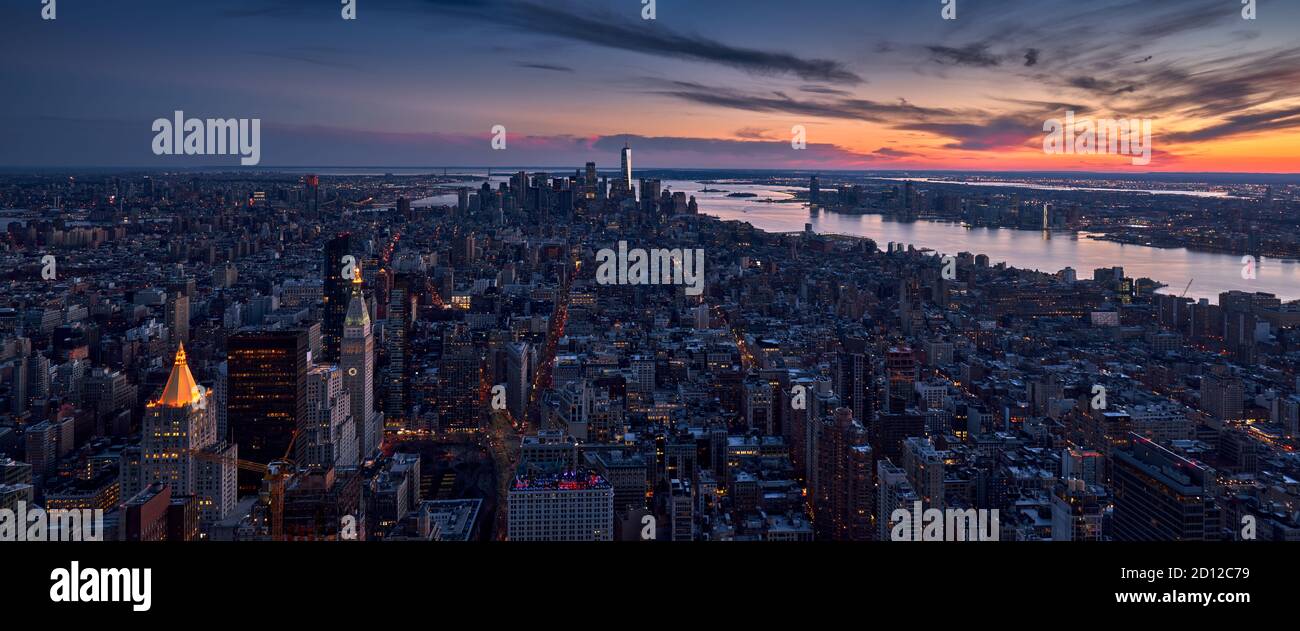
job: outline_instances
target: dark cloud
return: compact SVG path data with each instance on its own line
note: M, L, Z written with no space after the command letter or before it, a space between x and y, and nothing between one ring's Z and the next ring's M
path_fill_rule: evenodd
M931 60L939 64L948 65L980 67L992 67L999 66L1001 62L996 55L989 53L987 44L979 43L975 43L959 48L944 46L926 46L931 54Z
M787 52L730 45L703 35L677 32L659 21L649 22L599 10L571 10L553 3L544 4L517 0L388 0L382 3L372 3L370 10L390 10L410 15L422 12L503 27L514 31L554 37L612 49L725 65L759 75L793 75L805 80L852 85L864 83L864 79L838 61L804 57ZM330 15L319 10L319 0L260 0L243 8L226 10L222 13L229 17L295 16Z
M1028 67L1036 65L1038 62L1040 51L1035 48L1030 48L1026 50L1024 57L1025 59L1024 66Z
M652 93L690 102L747 111L785 114L887 123L902 120L927 120L933 117L946 117L958 115L956 111L939 108L929 108L913 105L904 101L894 104L854 98L836 98L815 100L797 99L782 95L772 95L754 94L728 88L722 88L681 81L660 82Z
M747 127L736 130L733 134L739 138L750 140L770 140L771 138L765 129L754 127Z
M974 122L928 123L905 125L901 129L925 132L954 140L945 147L952 149L979 151L1016 148L1024 146L1031 140L1041 139L1043 120L1011 115L1009 116L997 116L987 120Z
M800 87L800 90L807 93L827 95L846 96L851 96L852 92L836 88L817 85L805 85Z
M590 146L597 151L618 152L626 143L634 146L638 154L653 160L658 156L669 157L668 163L679 158L683 154L705 155L713 157L740 157L759 165L777 162L834 163L872 162L883 157L859 153L833 144L809 142L805 149L797 150L793 149L789 140L739 140L687 137L644 136L629 134L596 137Z
M1112 81L1105 80L1090 76L1079 76L1068 79L1067 83L1071 86L1082 89L1107 94L1118 94L1136 91L1135 85L1125 85Z
M918 157L923 155L915 152L882 147L873 152L873 155L876 155L888 158Z
M561 72L575 72L575 69L567 66L542 63L522 62L516 62L516 65L520 67L534 69Z
M803 58L790 53L732 46L706 37L681 34L659 25L649 27L642 22L632 23L609 16L598 18L585 14L577 14L546 6L520 2L503 4L501 12L493 12L487 17L493 20L502 19L518 29L575 40L594 45L643 53L722 64L759 74L789 74L808 80L847 84L861 84L864 79L846 69L842 63L833 60Z
M1162 140L1172 143L1198 142L1245 134L1300 128L1300 106L1288 109L1263 111L1229 116L1222 122L1192 131L1167 134L1162 136Z

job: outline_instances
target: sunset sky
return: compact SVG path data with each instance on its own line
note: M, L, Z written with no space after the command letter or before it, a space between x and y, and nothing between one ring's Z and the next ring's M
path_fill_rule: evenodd
M1258 0L1256 21L1242 20L1240 0L957 0L957 20L943 21L941 0L657 0L655 21L641 20L642 0L357 0L358 20L343 21L338 0L59 1L56 21L40 20L40 0L0 0L0 86L0 166L237 166L233 156L153 156L151 121L182 109L187 116L262 119L262 166L574 166L589 160L614 168L624 141L632 144L636 167L1300 172L1300 1ZM1127 157L1045 155L1042 123L1069 110L1078 116L1152 119L1155 152L1150 166L1135 168ZM490 129L499 123L509 131L506 151L490 150ZM791 127L806 127L808 149L791 149Z

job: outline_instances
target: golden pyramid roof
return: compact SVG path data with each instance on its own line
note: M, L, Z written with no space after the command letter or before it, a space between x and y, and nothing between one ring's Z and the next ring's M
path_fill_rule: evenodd
M171 407L182 407L199 403L203 397L203 390L195 381L188 367L186 356L182 342L178 349L170 375L161 395L155 404Z

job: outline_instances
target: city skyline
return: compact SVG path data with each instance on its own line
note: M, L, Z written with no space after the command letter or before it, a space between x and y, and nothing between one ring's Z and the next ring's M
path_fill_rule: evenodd
M340 20L337 7L292 1L209 7L147 2L125 7L62 5L57 20L41 21L38 9L7 0L0 39L16 53L38 50L0 73L15 88L0 110L13 141L0 148L0 164L8 167L69 166L171 167L234 166L239 162L214 156L154 156L148 124L179 109L192 116L262 119L262 164L270 167L579 164L588 159L615 165L625 143L636 147L638 168L751 168L853 170L1157 171L1295 173L1300 169L1300 49L1286 37L1300 21L1299 7L1261 1L1256 20L1243 20L1239 2L1114 1L1082 8L1068 2L960 1L954 21L941 18L942 3L815 2L800 10L730 1L701 6L658 0L655 20L643 20L640 2L564 2L360 0L357 20ZM1151 119L1154 128L1151 164L1137 167L1121 156L1048 155L1043 152L1043 124L1072 111L1081 116ZM793 126L805 128L807 149L791 149ZM497 124L506 128L507 149L490 147ZM219 28L194 32L187 26L208 21ZM157 45L176 52L164 59L151 52Z

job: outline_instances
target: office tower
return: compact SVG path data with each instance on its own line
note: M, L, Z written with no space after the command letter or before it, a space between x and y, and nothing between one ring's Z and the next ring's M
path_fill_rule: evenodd
M355 257L351 235L343 232L325 243L321 265L323 313L321 323L324 356L316 361L334 362L338 360L344 321L350 300L352 277L347 274L353 270L345 267L349 260L345 261L345 257L351 256Z
M534 361L535 354L531 345L525 342L518 342L507 345L506 370L507 374L506 388L507 408L514 419L519 420L524 419L531 387L531 367Z
M25 461L31 465L34 483L40 487L45 477L53 473L57 466L59 454L59 446L61 429L58 424L45 420L28 427L25 433Z
M457 215L463 217L468 213L469 207L469 203L470 191L468 187L461 187L457 189Z
M842 404L852 410L853 416L865 425L869 425L875 414L874 397L875 384L870 355L858 352L841 352L836 355L835 378L835 392L840 396Z
M777 421L775 413L774 405L779 405L779 402L774 403L772 385L766 380L759 378L750 378L744 383L745 392L742 401L742 413L745 417L747 429L760 431L763 435L778 435Z
M905 440L902 456L902 468L908 477L908 481L926 508L944 508L944 457L926 437L910 437Z
M508 491L507 539L511 541L612 541L614 489L604 478L592 471L552 469L548 471L522 471L517 474Z
M597 177L596 166L595 162L587 162L586 165L584 183L584 192L586 199L591 200L596 199L598 186Z
M134 484L124 486L122 490L124 498L133 496L145 487L157 483L167 484L176 495L195 495L198 491L200 470L199 455L218 443L214 407L209 393L195 382L188 366L183 344L178 348L169 377L159 398L147 404L142 424L143 433L139 477Z
M841 407L835 410L831 417L822 419L816 438L816 465L818 472L812 490L815 528L819 539L846 540L867 540L871 538L870 528L873 502L872 451L868 445L866 430L849 409Z
M657 179L643 179L640 180L640 205L642 212L649 214L653 214L661 196L661 181Z
M690 483L677 479L672 479L670 483L669 511L671 522L670 527L671 541L690 541L694 539L694 499Z
M410 294L410 281L406 274L398 274L389 292L389 298L384 325L384 345L388 363L384 375L384 391L385 399L383 407L386 425L395 429L406 428L408 404L409 382L407 370L408 364L408 339L411 317Z
M20 416L27 411L29 403L29 385L30 370L28 357L24 355L15 358L13 363L12 376L10 384L11 399L10 412L16 416Z
M1057 483L1052 499L1052 541L1101 541L1103 505L1092 486L1080 479L1067 479Z
M1182 457L1149 440L1135 434L1130 436L1132 447L1128 450L1119 450L1114 453L1113 476L1114 507L1112 525L1114 539L1120 541L1214 540L1220 539L1221 515L1215 499L1216 477L1215 470L1204 464Z
M878 483L877 510L878 539L882 541L892 541L891 532L896 522L893 516L894 510L903 509L912 512L915 503L919 498L908 481L906 473L885 457L877 462L877 479Z
M352 283L352 294L345 319L340 358L343 384L349 395L349 405L356 436L354 443L358 462L372 455L379 446L383 436L380 416L374 408L374 347L373 332L368 307L363 294L361 269L358 265Z
M631 157L632 151L626 142L621 154L621 168L622 182L624 189L629 192L633 191L632 164Z
M888 411L893 414L902 413L910 406L917 379L917 365L912 349L905 347L893 347L888 350L886 358L888 406Z
M212 396L212 402L215 408L217 441L230 441L228 419L228 405L227 401L228 381L228 363L224 361L216 366Z
M480 426L481 410L480 392L481 378L481 359L472 342L469 331L463 327L459 326L447 331L444 336L442 356L439 361L438 378L438 406L440 428L444 430L462 431L475 429Z
M810 177L809 194L810 208L818 208L820 205L820 189L819 180L817 174Z
M870 442L879 457L885 457L901 462L904 441L910 437L924 436L926 418L923 414L909 413L899 414L881 414L869 425Z
M1243 409L1244 387L1241 380L1222 371L1208 372L1202 376L1200 389L1201 407L1206 413L1219 420L1237 420L1243 418Z
M183 343L189 341L189 330L190 312L189 297L182 292L168 292L165 311L166 323L171 332L172 342Z
M301 330L253 330L239 333L229 338L227 355L228 371L227 405L232 441L238 444L242 459L264 464L291 456L291 442L306 415L306 385L308 345L306 333ZM240 471L240 495L256 493L260 486L260 477L246 471Z
M313 173L303 176L304 194L308 214L314 215L319 211L320 188L319 177Z
M296 462L301 466L320 469L336 466L347 467L356 465L358 461L357 451L358 435L352 411L350 392L343 386L343 371L331 364L315 365L307 372L307 403L305 423L295 444Z

